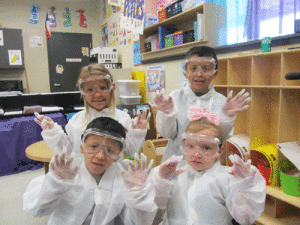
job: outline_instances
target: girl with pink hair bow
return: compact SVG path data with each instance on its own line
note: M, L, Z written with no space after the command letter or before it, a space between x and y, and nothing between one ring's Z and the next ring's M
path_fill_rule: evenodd
M266 184L264 178L259 172L257 168L251 165L251 161L244 162L238 155L230 156L233 166L229 167L221 165L219 160L224 151L220 126L221 121L218 115L212 112L193 105L186 114L190 121L185 132L180 138L180 149L184 156L173 156L159 166L154 168L150 175L150 181L154 187L155 191L155 202L160 209L165 209L165 213L162 225L173 224L185 224L190 225L195 224L228 225L232 225L234 220L241 224L253 224L264 210L266 195Z

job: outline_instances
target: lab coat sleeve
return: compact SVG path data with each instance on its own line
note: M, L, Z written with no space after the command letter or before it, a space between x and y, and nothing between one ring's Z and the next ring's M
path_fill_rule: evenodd
M126 135L126 148L124 152L125 155L129 156L134 157L134 154L139 152L144 143L147 132L147 128L143 129L132 129L130 123L128 131Z
M174 110L172 113L168 114L163 113L162 111L158 111L156 117L156 125L158 133L165 138L170 139L170 138L174 138L177 134L177 111L176 107L174 105Z
M51 171L44 176L40 176L31 181L23 195L23 210L28 213L32 215L37 217L41 217L52 213L60 202L62 195L72 187L78 178L76 177L73 182L70 182L59 180L53 175Z
M222 136L223 142L227 140L228 139L233 136L233 128L234 122L236 118L236 115L229 117L223 114L223 112L221 112L220 119L221 119L221 123L220 125L222 132Z
M126 208L123 221L125 221L124 225L125 224L130 224L134 225L135 224L152 225L154 219L158 208L155 203L154 201L155 195L155 191L153 185L149 182L147 182L145 186L141 189L130 189L126 187L125 190L125 200Z
M150 181L154 187L155 193L155 199L154 199L157 206L161 209L166 209L166 208L170 194L176 181L177 181L177 178L173 179L174 180L169 180L161 178L158 173L159 167L155 167L151 172L150 177Z
M60 153L63 151L63 147L66 147L67 153L67 155L70 155L72 151L73 146L71 138L72 137L66 134L65 134L61 126L56 123L54 123L54 127L52 128L53 129L43 130L41 134L44 140L52 151L54 153ZM68 133L68 129L70 129L70 124L67 124L66 128Z
M226 204L228 209L230 213L237 222L241 224L253 224L261 214L264 210L266 197L266 184L264 179L256 167L252 166L251 165L251 169L256 171L255 175L245 178L237 178L233 176L231 181L229 185L229 193L226 199Z

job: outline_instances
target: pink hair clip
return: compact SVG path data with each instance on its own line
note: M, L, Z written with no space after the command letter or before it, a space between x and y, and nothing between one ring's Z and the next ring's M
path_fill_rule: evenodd
M205 117L209 120L214 123L218 126L220 125L221 121L221 120L218 115L210 111L203 110L201 107L194 105L188 110L187 115L187 116L190 121L199 120L201 118Z

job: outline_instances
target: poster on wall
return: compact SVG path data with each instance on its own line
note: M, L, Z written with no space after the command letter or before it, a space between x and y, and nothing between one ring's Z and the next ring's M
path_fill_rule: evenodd
M131 31L136 33L143 34L144 24L144 0L125 0L122 2L121 13L121 20L120 27Z
M21 50L8 50L9 60L9 65L13 66L18 65L22 65L22 55Z
M32 47L43 47L43 38L40 36L30 36L29 39L29 46Z
M152 66L147 68L147 73L146 71L147 77L147 91L149 92L153 92L166 90L165 77L165 69L164 65L160 65L158 66Z

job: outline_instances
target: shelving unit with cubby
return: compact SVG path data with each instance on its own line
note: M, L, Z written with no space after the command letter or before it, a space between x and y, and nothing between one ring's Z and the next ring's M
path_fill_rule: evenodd
M148 60L162 57L167 56L173 54L179 54L188 51L191 47L195 46L204 45L208 45L212 47L217 46L225 45L227 40L226 19L226 7L219 5L204 2L184 12L178 14L159 23L150 26L144 29L143 34L144 35L140 35L140 52L143 60ZM158 35L159 26L173 26L179 30L188 31L194 29L194 21L197 21L197 14L199 13L204 14L203 28L204 36L204 40L190 42L180 45L149 52L145 52L145 39L153 35Z
M268 53L261 53L259 49L247 52L237 52L224 55L218 55L218 77L212 81L216 90L227 96L232 89L236 95L241 89L245 88L250 94L252 98L249 109L237 115L234 125L234 134L245 134L250 136L250 150L267 143L280 143L285 142L300 141L300 80L286 80L285 75L289 72L300 72L300 50L288 50L289 45L272 48L272 52ZM282 191L280 187L279 179L276 187L267 186L267 197L265 210L256 222L257 225L264 224L276 225L291 224L300 224L300 197L289 196ZM278 156L279 161L285 157L279 151Z

